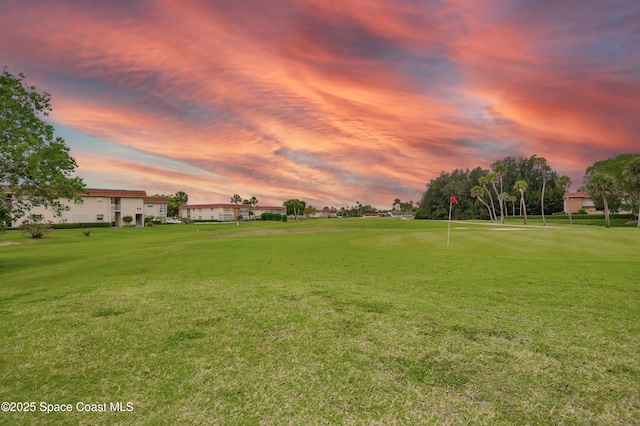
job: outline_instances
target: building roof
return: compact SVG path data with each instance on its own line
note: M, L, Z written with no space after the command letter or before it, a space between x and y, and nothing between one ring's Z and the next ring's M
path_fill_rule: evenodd
M145 203L167 204L171 201L170 200L166 198L158 197L145 197L144 200Z
M147 196L146 191L142 190L127 190L111 189L107 189L85 188L85 190L77 194L78 196L85 197L108 197L131 198L146 198ZM6 194L14 194L9 188L10 187L2 186Z
M570 193L566 193L563 195L563 199L572 198L590 198L592 197L588 194L584 192L568 192Z
M77 194L80 196L103 197L131 198L146 198L147 196L146 191L142 190L132 190L102 189L86 188L84 192Z
M234 208L237 206L234 204L228 204L220 203L218 204L199 204L187 205L183 205L178 208L182 209L206 208ZM240 208L245 208L249 206L239 203L237 207Z
M235 204L218 203L220 204L202 204L184 205L180 206L180 209L185 209L208 208L236 208ZM254 208L249 205L239 203L237 207L245 209L249 208L252 210L278 209L285 209L285 207L280 206L276 207L272 206L259 206L259 205Z

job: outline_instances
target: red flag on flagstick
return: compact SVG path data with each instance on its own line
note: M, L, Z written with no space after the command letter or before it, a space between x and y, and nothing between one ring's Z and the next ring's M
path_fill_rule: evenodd
M454 203L459 206L461 205L459 203L453 194L451 194L450 197L450 204L448 222L447 243L447 247L449 247L450 234L450 230L452 211L452 206Z

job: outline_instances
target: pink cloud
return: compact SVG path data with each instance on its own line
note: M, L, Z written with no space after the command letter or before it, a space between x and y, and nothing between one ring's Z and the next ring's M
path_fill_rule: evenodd
M261 194L264 199L308 198L316 204L345 204L352 198L385 206L396 197L418 200L425 184L444 170L488 165L506 155L541 155L576 181L584 168L610 154L637 150L639 84L637 75L638 35L622 33L630 24L620 17L619 28L605 22L606 10L584 8L577 23L567 19L576 9L563 4L507 3L450 3L446 6L355 0L338 4L316 1L280 3L277 8L265 1L242 6L230 3L165 1L161 6L125 8L87 4L10 2L0 24L12 36L0 39L0 52L12 68L27 71L27 78L54 95L54 120L81 133L183 164L178 174L151 163L137 163L105 154L109 161L80 161L81 167L100 176L118 176L129 171L130 182L162 187L178 182L204 197L237 192ZM639 12L632 2L620 2L620 10ZM593 51L600 42L603 51Z

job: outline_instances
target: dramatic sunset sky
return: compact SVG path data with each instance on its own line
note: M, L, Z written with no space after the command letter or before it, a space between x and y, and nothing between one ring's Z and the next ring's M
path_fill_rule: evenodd
M553 169L572 177L575 190L581 183L586 166L624 152L640 153L640 0L453 0L449 1L385 0L194 0L50 1L0 0L0 66L6 65L12 73L24 72L28 83L53 95L52 123L70 148L88 188L145 189L149 194L187 191L191 203L228 202L233 192L247 198L255 195L262 204L280 204L288 198L300 198L315 206L352 206L356 201L388 209L395 198L418 202L429 180L456 168L489 167L491 163L506 156L544 156Z

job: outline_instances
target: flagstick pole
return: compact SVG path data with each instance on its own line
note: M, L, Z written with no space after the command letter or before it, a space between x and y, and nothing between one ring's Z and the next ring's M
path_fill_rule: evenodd
M447 243L447 247L449 247L450 235L451 218L452 212L452 202L450 197L450 204L448 222L448 228Z

